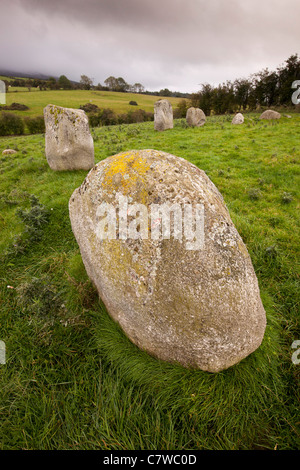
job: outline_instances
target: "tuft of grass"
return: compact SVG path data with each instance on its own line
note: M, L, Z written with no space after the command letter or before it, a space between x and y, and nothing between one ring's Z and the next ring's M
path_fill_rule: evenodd
M269 312L267 330L263 344L256 352L244 360L239 365L217 374L212 374L201 371L188 370L180 366L171 365L151 357L132 344L108 315L102 305L100 315L96 314L95 333L99 347L104 355L104 363L121 372L123 380L135 387L145 399L148 407L154 411L159 410L166 414L170 413L176 423L177 432L182 433L188 446L182 448L215 449L247 449L254 445L271 448L272 444L266 442L264 433L272 433L272 421L275 425L274 414L282 392L276 387L280 381L280 364L279 359L280 349L279 328L273 315ZM152 448L149 441L146 448ZM267 409L272 401L272 409Z
M293 197L290 193L286 192L284 192L281 197L281 199L284 204L288 204L288 203L292 202L293 198Z
M49 214L47 208L42 204L41 204L36 196L32 194L33 195L29 195L30 207L29 209L18 208L14 214L23 222L24 226L23 232L15 237L13 241L6 251L7 254L24 253L32 243L39 241L41 239L43 232L43 226L48 222ZM4 202L11 204L15 204L15 201L7 200Z
M55 313L61 307L60 294L52 283L48 275L42 275L40 278L34 277L31 279L18 285L16 289L17 295L17 302L22 311L33 314L46 316L47 315Z

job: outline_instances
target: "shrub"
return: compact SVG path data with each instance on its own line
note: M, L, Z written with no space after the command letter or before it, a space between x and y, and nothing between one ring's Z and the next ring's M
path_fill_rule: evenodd
M189 106L188 105L187 101L183 99L183 100L180 101L175 109L173 114L175 119L185 118L186 116L187 110Z
M38 116L33 118L27 117L25 119L25 123L28 129L30 134L40 134L45 132L45 126L44 117L42 116Z
M20 135L24 133L24 123L22 118L16 115L15 114L2 112L0 118L0 134L1 136L8 135Z
M93 128L99 126L101 121L100 120L100 114L95 114L93 113L88 115L89 122L89 126Z
M105 108L100 110L100 121L102 125L113 125L118 123L118 119L116 113L115 115L114 111L109 108Z
M128 119L127 123L135 123L144 122L145 118L145 111L141 109L134 111L130 111L127 113Z
M1 106L0 109L5 110L13 110L24 111L29 109L29 107L23 104L17 103L13 103L10 105Z
M140 109L133 111L129 111L126 113L119 114L115 114L114 111L109 108L99 109L99 113L92 113L88 115L90 127L106 126L120 124L140 123L141 122L150 121L154 119L154 113L148 112L142 109Z
M130 111L127 114L127 118L126 122L129 123L138 123L148 121L150 121L154 119L154 114L150 112L146 112L146 111L142 109L138 109L140 110Z
M137 106L138 105L136 101L131 101L130 100L129 105Z

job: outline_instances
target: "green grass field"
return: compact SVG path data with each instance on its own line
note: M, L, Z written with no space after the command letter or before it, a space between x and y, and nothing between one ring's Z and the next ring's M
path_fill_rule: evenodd
M229 116L210 117L203 128L186 128L184 120L175 120L174 129L159 133L154 131L153 122L93 129L96 162L121 151L150 148L166 151L190 161L205 171L223 195L232 219L248 248L258 279L267 316L267 329L261 347L238 364L217 374L189 370L154 359L134 346L110 318L87 276L70 226L68 202L73 190L83 182L87 172L52 172L46 162L43 135L0 138L0 152L9 147L18 150L15 155L0 155L0 219L1 235L0 292L0 339L6 344L6 364L0 364L0 449L148 449L211 449L261 449L296 450L300 443L299 416L299 390L300 364L292 362L292 342L300 340L299 313L299 211L300 114L274 122L263 122L254 114L246 117L244 125L232 127ZM56 93L65 99L58 104L71 106L87 103L89 94L81 92L69 102L67 93ZM51 92L34 93L42 98L35 109L37 115L46 102L56 102ZM14 95L13 101L24 102L27 93Z
M115 92L90 90L68 90L40 91L34 88L30 91L25 88L12 87L6 95L6 106L16 102L28 106L30 110L24 111L14 111L14 113L23 116L28 116L32 117L42 115L44 107L50 104L77 109L82 105L90 102L96 105L100 108L110 108L117 113L123 113L130 110L143 109L152 113L154 109L154 103L160 98L156 96L140 94ZM174 107L181 99L171 97L168 99ZM129 105L129 101L136 101L138 106Z

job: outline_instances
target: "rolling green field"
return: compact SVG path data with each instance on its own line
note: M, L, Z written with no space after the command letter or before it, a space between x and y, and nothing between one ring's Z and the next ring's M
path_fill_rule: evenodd
M147 449L194 449L227 450L261 449L296 450L300 443L299 414L299 390L300 368L291 344L300 339L299 316L299 211L300 115L269 122L259 120L256 114L247 115L244 125L232 126L230 116L210 117L203 128L187 128L184 120L175 120L174 129L159 133L154 131L153 122L92 129L96 162L121 151L152 148L168 152L188 160L205 171L223 195L233 221L248 248L258 279L267 318L267 329L261 347L238 364L217 374L190 370L154 359L133 345L110 318L86 274L70 224L67 204L72 193L84 180L86 171L53 172L46 162L44 135L0 138L0 226L1 230L0 297L0 338L6 345L6 364L0 364L0 449ZM43 106L49 102L74 107L103 95L80 91L68 99L68 92L31 92L41 100L32 105L32 112L40 114ZM29 92L15 94L12 101L24 102ZM5 148L17 149L16 155L1 155ZM116 106L127 106L116 95ZM144 97L152 107L155 97ZM142 96L134 95L139 104Z
M156 96L130 93L87 90L68 90L40 91L36 89L29 91L25 88L12 88L6 95L6 106L16 102L28 106L30 110L24 111L14 111L14 113L23 116L28 116L32 117L42 115L44 107L50 104L77 109L82 105L90 102L96 105L100 108L110 108L117 113L121 113L137 109L143 109L152 113L154 109L154 103L160 98ZM181 99L171 97L168 99L174 107ZM129 105L129 101L136 101L138 106Z

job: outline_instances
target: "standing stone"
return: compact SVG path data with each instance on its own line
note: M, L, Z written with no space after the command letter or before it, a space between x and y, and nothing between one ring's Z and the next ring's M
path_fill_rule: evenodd
M232 120L232 124L243 124L244 122L244 117L241 113L237 113L233 118Z
M94 148L93 139L90 133L88 120L87 116L83 110L71 109L49 104L44 109L44 115L46 132L45 137L45 150L48 163L51 169L56 170L90 170L94 165Z
M186 116L186 120L188 125L192 127L199 127L204 125L206 121L206 117L204 112L201 109L193 107L189 107L187 111Z
M159 131L163 131L167 129L172 129L173 127L173 112L171 103L167 100L166 99L162 99L157 101L154 106L154 129Z
M264 119L268 120L275 119L279 119L281 118L281 114L273 110L266 110L260 115L260 119Z
M79 246L85 267L110 315L121 327L132 342L155 357L187 367L217 372L236 364L259 347L263 338L266 324L266 316L260 297L258 282L247 249L233 223L220 193L204 172L184 159L156 150L134 150L107 158L99 163L89 172L82 185L74 191L69 202L69 211L72 229ZM187 226L186 206L196 212L197 204L203 208L205 217L191 220L199 230ZM173 215L166 218L155 210L173 206ZM175 212L184 227L180 237L179 225L175 225ZM170 224L169 236L165 223L168 219ZM162 224L165 228L156 236Z

